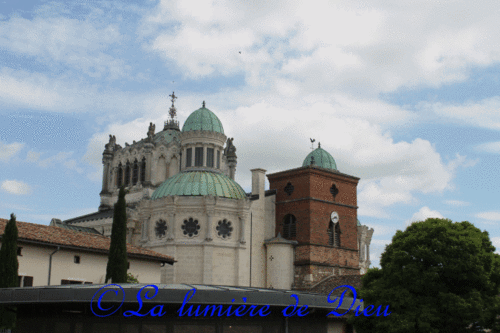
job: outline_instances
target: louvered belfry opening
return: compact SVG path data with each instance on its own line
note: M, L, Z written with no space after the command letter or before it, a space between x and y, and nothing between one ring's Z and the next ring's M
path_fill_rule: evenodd
M329 225L328 230L329 242L329 246L340 247L340 227L338 222L336 223L330 222Z
M296 220L295 216L291 214L287 214L284 218L283 229L283 237L287 239L294 238L296 238Z

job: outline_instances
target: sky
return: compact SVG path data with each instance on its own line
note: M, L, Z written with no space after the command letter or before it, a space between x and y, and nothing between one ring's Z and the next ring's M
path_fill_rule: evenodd
M375 230L370 247L372 266L378 267L380 255L397 230L429 217L442 217L457 221L469 221L488 234L500 254L500 33L500 8L497 1L396 1L392 0L350 1L198 1L182 0L160 1L18 1L6 0L0 4L0 217L8 218L13 211L19 221L48 224L52 218L66 219L97 211L102 183L102 153L111 133L120 145L145 138L150 121L160 128L167 118L172 90L177 95L176 106L181 125L203 103L220 118L227 136L234 137L238 158L236 181L249 193L251 189L251 168L262 168L272 173L301 166L311 147L311 137L334 157L339 171L358 177L358 220Z

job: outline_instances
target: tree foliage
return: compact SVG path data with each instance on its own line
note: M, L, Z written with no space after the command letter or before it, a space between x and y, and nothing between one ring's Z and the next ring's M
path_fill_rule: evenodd
M382 255L380 264L381 268L370 269L362 280L363 285L357 296L367 304L375 304L375 307L389 305L390 315L386 317L374 315L370 317L352 315L349 319L359 333L368 332L423 332L427 333L450 332L484 332L483 329L488 328L500 333L500 255L494 253L495 249L490 240L487 231L483 232L468 222L453 223L451 220L431 218L423 222L413 223L404 232L398 230Z
M11 214L11 217L5 228L2 239L2 244L0 250L0 288L7 288L18 287L18 270L17 247L18 230L16 224L16 218L14 214ZM0 328L14 328L15 326L16 317L15 308L5 306L7 307L0 307Z
M125 188L120 188L118 200L114 207L114 211L111 236L111 241L109 255L106 272L106 284L110 279L112 283L127 283L127 268L128 264L126 243L127 225L126 227L127 219L126 213Z
M137 284L140 283L138 279L138 276L134 276L133 274L129 273L127 275L127 283Z

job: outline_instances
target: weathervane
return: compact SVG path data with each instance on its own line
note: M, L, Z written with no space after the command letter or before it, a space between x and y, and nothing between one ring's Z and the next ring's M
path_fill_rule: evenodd
M311 144L311 149L314 150L313 144L315 141L315 139L310 138Z

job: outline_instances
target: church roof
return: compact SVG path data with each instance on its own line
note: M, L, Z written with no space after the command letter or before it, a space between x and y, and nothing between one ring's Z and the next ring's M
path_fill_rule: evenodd
M112 218L113 216L113 209L108 209L110 210L100 211L96 212L77 217L66 220L63 222L64 224L73 223L96 220Z
M54 245L74 249L79 249L85 251L100 252L105 254L109 253L110 243L110 238L97 234L80 232L66 229L55 226L50 226L16 221L18 232L18 241L43 245ZM173 264L175 261L173 257L159 253L143 248L127 244L127 250L128 256L148 260L163 262L167 262ZM2 236L8 220L0 219L0 236Z
M311 165L311 159L314 159L314 164L318 166L323 168L337 170L336 162L335 161L333 157L326 151L319 146L319 147L307 155L307 156L304 160L302 166L307 166Z
M167 144L168 143L172 142L176 137L178 140L180 132L178 130L172 129L169 128L169 129L164 130L159 132L154 135L154 142L158 142L162 140L162 138L164 138Z
M243 199L248 197L240 185L233 180L223 174L212 171L185 171L171 177L165 181L156 189L151 198L153 200L168 196L172 196L176 195L181 196L199 196L210 195L234 199Z
M224 132L222 124L218 117L211 111L205 107L205 103L203 101L203 107L195 111L188 117L183 126L182 132L193 131L199 130L216 132L224 134Z

